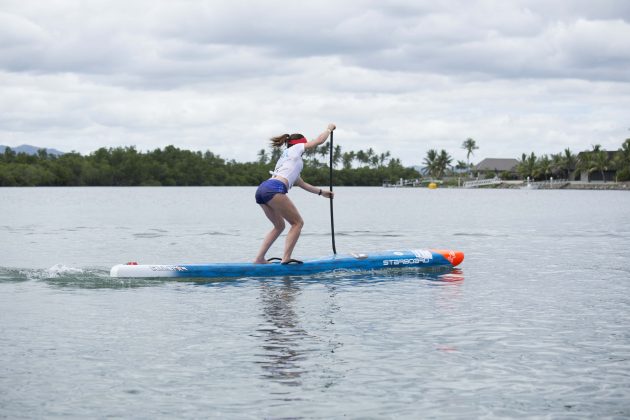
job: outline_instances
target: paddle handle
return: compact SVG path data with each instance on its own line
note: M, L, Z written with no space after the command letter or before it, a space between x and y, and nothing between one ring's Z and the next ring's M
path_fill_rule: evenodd
M329 177L329 183L330 191L333 192L333 148L334 150L333 143L333 131L330 131L330 163L329 168L330 166ZM331 196L330 200L330 210L331 228L332 248L335 255L337 254L335 242L334 218L333 207L333 199Z

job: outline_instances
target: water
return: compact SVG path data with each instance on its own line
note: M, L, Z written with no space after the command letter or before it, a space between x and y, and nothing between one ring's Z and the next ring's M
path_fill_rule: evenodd
M552 418L630 417L630 193L614 191L559 191L338 188L335 203L336 243L340 252L427 247L455 248L467 253L462 268L447 272L414 271L325 275L302 278L247 279L225 282L191 282L109 279L108 268L120 262L161 263L251 260L269 226L253 200L254 188L0 188L0 418L70 417L181 418L326 418L334 417L407 418L545 417ZM295 257L330 254L328 201L296 189L291 195L307 221ZM269 254L280 256L281 242Z

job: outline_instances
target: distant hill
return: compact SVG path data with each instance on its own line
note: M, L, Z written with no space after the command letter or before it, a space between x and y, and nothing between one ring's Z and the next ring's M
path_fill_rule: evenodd
M411 167L421 174L425 174L426 168L427 167L416 165Z
M36 155L41 147L39 147L28 145L22 145L15 147L10 148L16 153L23 153L31 155ZM50 148L46 148L47 154L55 155L59 156L65 153L55 149ZM9 146L0 145L0 153L4 153L5 149Z

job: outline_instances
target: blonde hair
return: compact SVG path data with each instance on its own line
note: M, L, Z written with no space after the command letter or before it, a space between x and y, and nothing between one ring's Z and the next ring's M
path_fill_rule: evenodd
M283 145L287 145L287 147L293 146L287 143L291 140L295 140L300 139L305 137L301 134L282 134L282 135L274 137L273 136L270 140L273 147L282 147Z

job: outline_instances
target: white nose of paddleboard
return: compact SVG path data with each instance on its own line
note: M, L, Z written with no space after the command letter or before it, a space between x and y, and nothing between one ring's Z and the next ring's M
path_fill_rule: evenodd
M177 277L177 272L182 268L178 266L164 265L139 265L136 263L130 263L126 264L120 264L113 267L110 271L110 277L127 278L133 278L170 277Z

